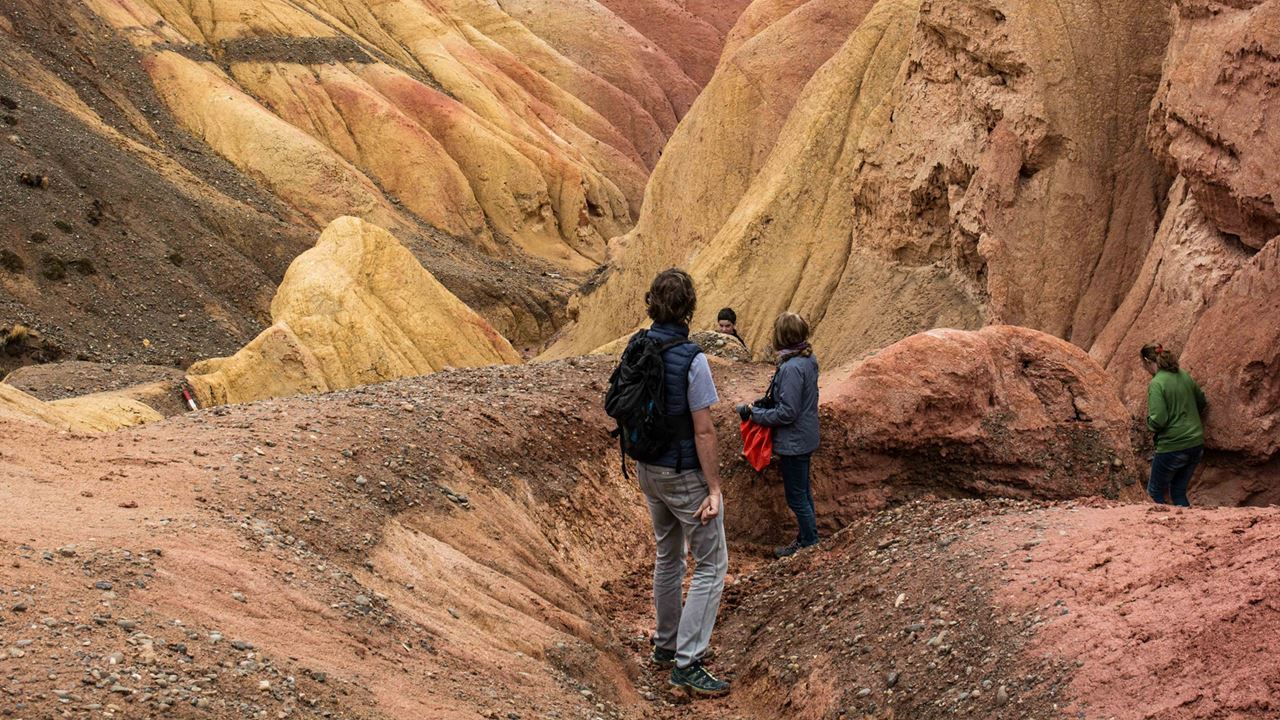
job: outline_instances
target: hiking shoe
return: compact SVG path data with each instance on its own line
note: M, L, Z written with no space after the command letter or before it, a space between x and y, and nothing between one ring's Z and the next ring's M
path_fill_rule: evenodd
M650 663L660 667L674 667L676 664L676 651L654 647L650 657Z
M802 547L797 539L788 545L774 548L774 556L779 559L793 555Z
M695 694L707 696L720 696L728 694L730 687L729 683L716 678L707 671L700 662L693 664L686 668L673 667L669 681L669 685L676 687L683 688Z

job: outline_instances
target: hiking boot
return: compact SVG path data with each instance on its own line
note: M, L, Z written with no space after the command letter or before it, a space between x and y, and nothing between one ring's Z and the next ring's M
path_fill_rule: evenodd
M790 556L801 550L817 546L819 541L807 544L803 544L798 540L794 540L790 545L775 548L774 553L776 558L782 558Z
M798 539L788 545L774 548L774 556L779 559L793 555L802 547Z
M660 667L674 667L676 664L676 651L654 647L650 657L650 663Z
M669 684L674 687L683 688L697 695L712 696L720 696L728 694L730 687L729 683L716 678L707 671L700 662L693 664L686 668L672 668Z

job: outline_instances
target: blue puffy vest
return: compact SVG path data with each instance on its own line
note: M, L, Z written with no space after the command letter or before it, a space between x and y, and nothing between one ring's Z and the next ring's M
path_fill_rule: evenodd
M703 351L696 343L686 342L674 346L662 354L665 374L666 414L672 416L690 413L687 396L689 371L694 358ZM661 457L650 465L688 470L700 469L695 442L690 438L678 441ZM687 325L655 324L649 329L649 335L661 343L688 337L689 331Z

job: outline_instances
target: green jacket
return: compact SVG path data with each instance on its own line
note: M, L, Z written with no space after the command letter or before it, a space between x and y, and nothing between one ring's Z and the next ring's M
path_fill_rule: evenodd
M1161 370L1151 379L1148 388L1148 428L1155 433L1156 453L1176 452L1204 445L1204 436L1201 415L1207 404L1205 396L1194 380L1184 370L1174 373Z

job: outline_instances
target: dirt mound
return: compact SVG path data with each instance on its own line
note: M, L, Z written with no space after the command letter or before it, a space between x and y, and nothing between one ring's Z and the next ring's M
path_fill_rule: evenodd
M160 420L162 416L155 409L123 393L100 393L49 402L44 402L5 383L0 383L0 412L8 418L17 418L42 424L61 430L81 433L110 431Z
M950 718L954 717L1011 718L1054 717L1055 704L1065 698L1071 657L1035 658L1028 651L1036 621L1028 611L1012 615L996 601L998 586L980 564L988 551L967 549L963 541L987 523L1029 510L1028 504L961 501L929 504L915 503L871 517L822 544L822 548L767 566L743 578L726 594L729 614L718 641L738 688L762 712L798 718L861 717Z
M79 361L69 361L26 366L18 369L3 378L3 382L42 400L49 401L63 399L98 392L125 390L139 386L165 382L176 388L185 375L182 371L162 366L105 364Z
M1074 660L1079 667L1073 674L1064 709L1091 717L1124 717L1140 706L1143 717L1164 720L1227 717L1263 720L1280 712L1280 671L1272 658L1276 649L1264 639L1280 628L1275 598L1280 582L1270 567L1273 548L1280 539L1280 516L1275 509L1168 510L1146 506L1106 508L1052 508L1024 515L1005 515L975 533L975 543L987 556L984 566L1000 586L995 599L1009 610L1036 616L1033 656Z
M742 576L726 596L730 611L718 637L723 671L735 679L735 702L748 703L759 716L948 718L1140 717L1165 720L1232 716L1260 720L1274 716L1280 681L1273 660L1276 650L1260 638L1276 623L1268 604L1276 581L1263 560L1279 540L1280 518L1274 510L1162 511L1148 507L1069 503L1044 507L1015 501L914 503L873 516L824 542L821 548Z
M77 361L25 365L0 380L0 406L17 415L50 424L60 429L78 432L101 432L141 424L184 413L189 409L182 395L183 371L161 366L105 364Z
M433 372L444 368L520 362L519 354L488 323L441 286L393 236L381 228L350 216L332 221L313 248L295 259L280 285L271 307L274 324L234 356L202 361L191 367L188 378L202 406L244 402L278 396L329 391Z
M1144 3L918 2L879 2L863 17L853 15L844 43L807 82L773 143L762 146L708 131L681 145L676 134L662 162L673 168L708 155L744 174L702 191L687 182L699 174L655 172L634 241L650 216L670 216L677 229L662 240L621 242L600 282L585 288L578 302L578 322L552 350L565 353L590 349L617 336L638 320L635 303L656 267L686 265L704 290L700 323L718 306L737 307L750 347L763 347L769 320L784 308L801 312L816 322L816 346L825 357L845 360L932 326L973 327L989 320L1031 326L1088 346L1128 290L1154 233L1167 181L1143 140L1169 28L1167 16ZM731 126L737 114L755 112L749 104L712 105L717 76L685 125L691 128L700 111ZM683 213L679 193L710 212ZM717 75L733 76L733 63L722 63ZM1099 103L1114 111L1099 115Z
M690 340L698 344L707 355L721 358L737 362L749 362L752 358L745 346L735 337L712 331L695 332L690 335Z
M328 712L349 718L470 718L482 713L575 716L630 705L621 715L635 718L643 704L630 685L626 657L609 630L600 585L643 556L645 514L617 470L598 406L605 363L455 371L356 391L215 409L115 435L72 438L3 418L0 494L10 512L0 544L6 557L0 580L6 594L0 640L9 669L33 677L5 697L26 716L41 717L59 707L191 713L217 718L251 717L259 711L309 717ZM85 642L84 653L66 653L60 645Z

